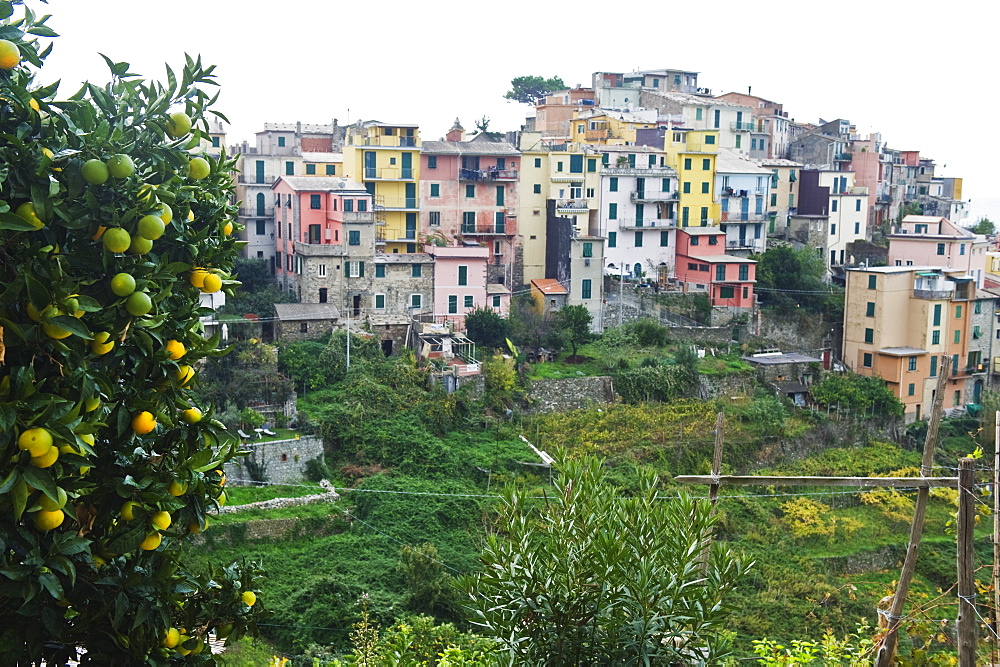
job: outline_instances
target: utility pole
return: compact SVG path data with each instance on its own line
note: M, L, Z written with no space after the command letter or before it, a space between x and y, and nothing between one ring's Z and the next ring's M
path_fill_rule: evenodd
M969 458L960 458L959 463L959 499L957 527L957 585L959 601L959 611L957 621L957 636L959 667L974 667L976 663L976 648L977 614L974 604L975 594L973 552L975 522L974 489L974 460Z
M991 492L993 499L993 592L994 602L992 624L994 639L1000 631L1000 411L995 411L994 444L995 453L994 460L992 486ZM996 656L1000 660L1000 641L996 641Z
M623 326L623 296L624 278L625 264L623 259L620 266L620 273L619 296L619 326Z

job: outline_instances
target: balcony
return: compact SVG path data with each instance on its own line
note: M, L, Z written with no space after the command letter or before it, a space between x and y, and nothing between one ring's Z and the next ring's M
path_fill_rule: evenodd
M723 211L721 214L721 222L730 224L735 223L767 223L771 220L768 213L761 212L761 213L737 211Z
M678 201L678 192L664 192L642 191L632 191L630 194L630 202L657 202Z
M272 185L277 180L277 176L265 176L261 177L251 174L244 174L246 173L238 175L237 182L243 184Z
M416 137L412 137L392 135L380 135L363 137L355 136L351 136L349 145L356 146L391 148L414 148L419 147L419 139Z
M516 181L518 177L518 171L514 169L471 169L461 168L459 174L460 180L473 181Z
M749 131L756 132L756 124L752 122L743 121L741 122L732 122L730 126L732 130L737 131Z
M834 161L851 161L852 157L851 153L837 153L833 156Z
M877 198L878 203L882 203L886 204L891 203L893 199L891 195L887 194L878 195L878 200Z
M763 196L767 193L765 188L739 189L730 188L726 186L722 191L722 196L734 198L746 198L754 196Z
M375 222L375 211L358 211L356 212L342 212L342 221L345 223L371 223Z
M375 233L375 244L378 246L384 246L386 243L385 230L382 228L376 228Z
M943 290L921 289L914 288L913 293L913 297L916 298L930 300L951 300L955 294L954 290Z
M463 223L461 227L461 233L464 235L490 236L512 236L516 234L516 224L511 222L500 223L472 225Z
M419 207L419 200L416 198L404 198L402 202L395 202L401 205L387 205L383 206L378 210L387 211L396 211L417 210Z
M241 218L242 217L268 218L273 216L273 207L268 207L262 213L255 208L240 208L238 214Z
M568 173L562 172L558 172L550 177L551 182L580 182L584 181L586 175L582 172L574 172Z
M676 219L661 218L663 219L653 219L636 221L634 220L620 220L618 226L620 230L636 230L640 231L647 230L663 230L676 227Z
M597 129L593 130L586 130L584 134L586 140L599 140L612 138L612 133L610 129Z
M764 249L765 243L765 239L761 238L762 239L748 239L726 240L726 250L741 250L745 249L750 250Z
M657 176L662 177L675 176L676 172L672 168L665 166L642 167L615 165L616 166L604 165L602 169L602 174L613 175Z
M556 201L556 210L561 213L582 214L589 212L588 200L584 199L561 199Z
M364 171L364 176L365 180L398 180L410 181L414 180L413 169L409 168L394 167L376 168L366 167Z

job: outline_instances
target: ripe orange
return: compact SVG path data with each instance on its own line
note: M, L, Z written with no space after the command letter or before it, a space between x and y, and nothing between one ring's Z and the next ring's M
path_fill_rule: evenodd
M172 627L165 631L161 645L166 648L173 648L178 645L180 638L180 634L177 628Z
M18 442L18 446L21 450L25 450L29 451L32 457L41 456L45 454L53 444L53 439L49 431L41 427L35 427L26 430L19 435Z
M187 482L179 482L176 480L172 480L168 486L168 493L173 496L178 497L184 494L187 490L188 486Z
M141 542L140 547L144 550L152 551L158 548L163 540L159 533L154 532L149 535Z
M135 519L135 514L134 512L135 508L141 506L136 501L126 501L122 506L120 512L123 519L127 521L131 521Z
M189 177L195 180L202 180L210 174L211 168L207 160L201 157L195 157L189 161Z
M125 297L135 292L136 284L134 277L127 273L122 272L117 274L111 279L110 284L111 290L116 296Z
M110 175L107 165L99 159L92 159L86 161L81 168L81 175L86 182L92 185L102 185L107 181Z
M65 518L65 513L61 510L57 510L51 511L41 510L34 515L34 522L37 529L43 531L48 531L58 527L62 524Z
M181 365L174 373L174 379L177 384L182 387L187 386L194 377L195 373L193 368L187 365Z
M204 279L201 289L202 293L214 293L220 291L222 287L222 279L218 276L214 274L207 274Z
M44 222L39 218L32 202L24 202L15 209L15 214L23 219L33 226L37 230L45 226Z
M162 218L155 214L152 214L141 217L138 223L137 228L138 233L143 237L150 240L157 240L163 235L165 227L165 223Z
M133 417L131 424L133 431L137 434L141 435L146 434L154 430L156 426L156 422L155 419L151 413L147 411L142 411Z
M59 457L59 448L53 445L40 456L33 456L30 460L31 465L41 468L47 468L53 465Z
M190 278L190 284L195 287L202 288L204 284L205 277L209 275L209 273L203 269L199 268L195 268L192 272Z
M241 600L246 604L251 607L256 603L257 598L256 594L252 591L244 591L241 596Z
M125 229L118 227L114 227L106 230L101 238L105 248L111 252L118 254L126 252L131 244L131 238L129 234Z
M172 339L165 344L165 348L168 358L172 360L178 360L186 354L186 348L182 342Z
M193 407L185 410L181 413L181 418L185 423L192 424L200 422L203 415L200 409Z
M114 346L114 341L112 340L109 332L103 331L94 333L94 337L89 346L92 353L98 356L104 355L112 350ZM89 411L95 408L100 403L98 398L96 404ZM92 403L87 402L88 405Z
M181 111L177 111L169 115L166 125L167 131L172 137L177 138L182 136L190 132L192 125L192 120L187 114Z
M39 498L38 503L44 511L53 511L62 509L66 504L68 500L68 496L65 490L60 487L56 487L56 494L57 498L54 500L43 493Z
M173 218L173 212L170 206L166 204L161 204L159 208L154 214L160 217L164 224L170 224Z
M151 519L152 525L159 530L164 530L168 529L172 522L172 519L169 513L161 510L152 514Z
M0 39L0 69L7 70L11 70L19 64L21 58L18 46L9 40Z
M84 402L84 412L91 412L95 410L100 406L101 402L100 398L97 394L88 398ZM107 334L107 332L98 332L101 334ZM99 334L95 334L95 338ZM113 342L111 344L113 347Z
M126 178L134 173L135 169L134 163L129 155L121 154L117 154L108 159L107 166L110 175L118 179L122 179Z
M72 332L68 330L47 322L42 322L42 328L46 335L54 339L63 339L72 335ZM48 316L53 317L65 314L60 311L55 311Z
M232 222L227 222L222 228L222 233L228 236L232 234L234 227Z

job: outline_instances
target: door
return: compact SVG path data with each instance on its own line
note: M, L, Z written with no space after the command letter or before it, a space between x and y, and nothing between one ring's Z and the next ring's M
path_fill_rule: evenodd
M405 239L416 239L417 213L406 213L405 230Z
M637 178L636 181L637 196L641 199L644 195L645 191L645 178Z
M405 183L405 208L417 208L416 185L415 183Z
M261 160L257 160L255 167L255 177L256 183L261 184L265 183L264 167L265 163Z
M365 178L368 179L377 178L376 161L376 152L372 151L366 151L364 154Z
M412 159L412 153L404 152L401 156L401 161L402 171L401 178L408 179L413 178Z
M749 198L745 197L741 199L741 221L747 221L749 217Z

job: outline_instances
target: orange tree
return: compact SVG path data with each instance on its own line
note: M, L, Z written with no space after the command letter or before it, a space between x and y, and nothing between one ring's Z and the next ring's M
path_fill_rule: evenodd
M225 499L221 464L235 453L221 441L222 426L197 407L191 388L199 359L219 354L217 338L205 339L199 318L211 312L198 304L201 293L235 289L230 273L236 252L229 159L196 155L206 134L214 69L188 57L179 75L167 68L167 84L145 82L130 72L128 64L108 61L113 80L103 87L88 84L67 100L55 100L56 85L40 86L33 81L47 54L35 36L55 37L46 22L16 1L0 0L0 663L62 662L83 648L85 664L161 664L170 661L211 661L204 640L210 631L235 637L256 632L255 620L265 611L256 601L255 566L240 562L213 572L191 573L182 559L186 535L205 529L210 508Z

